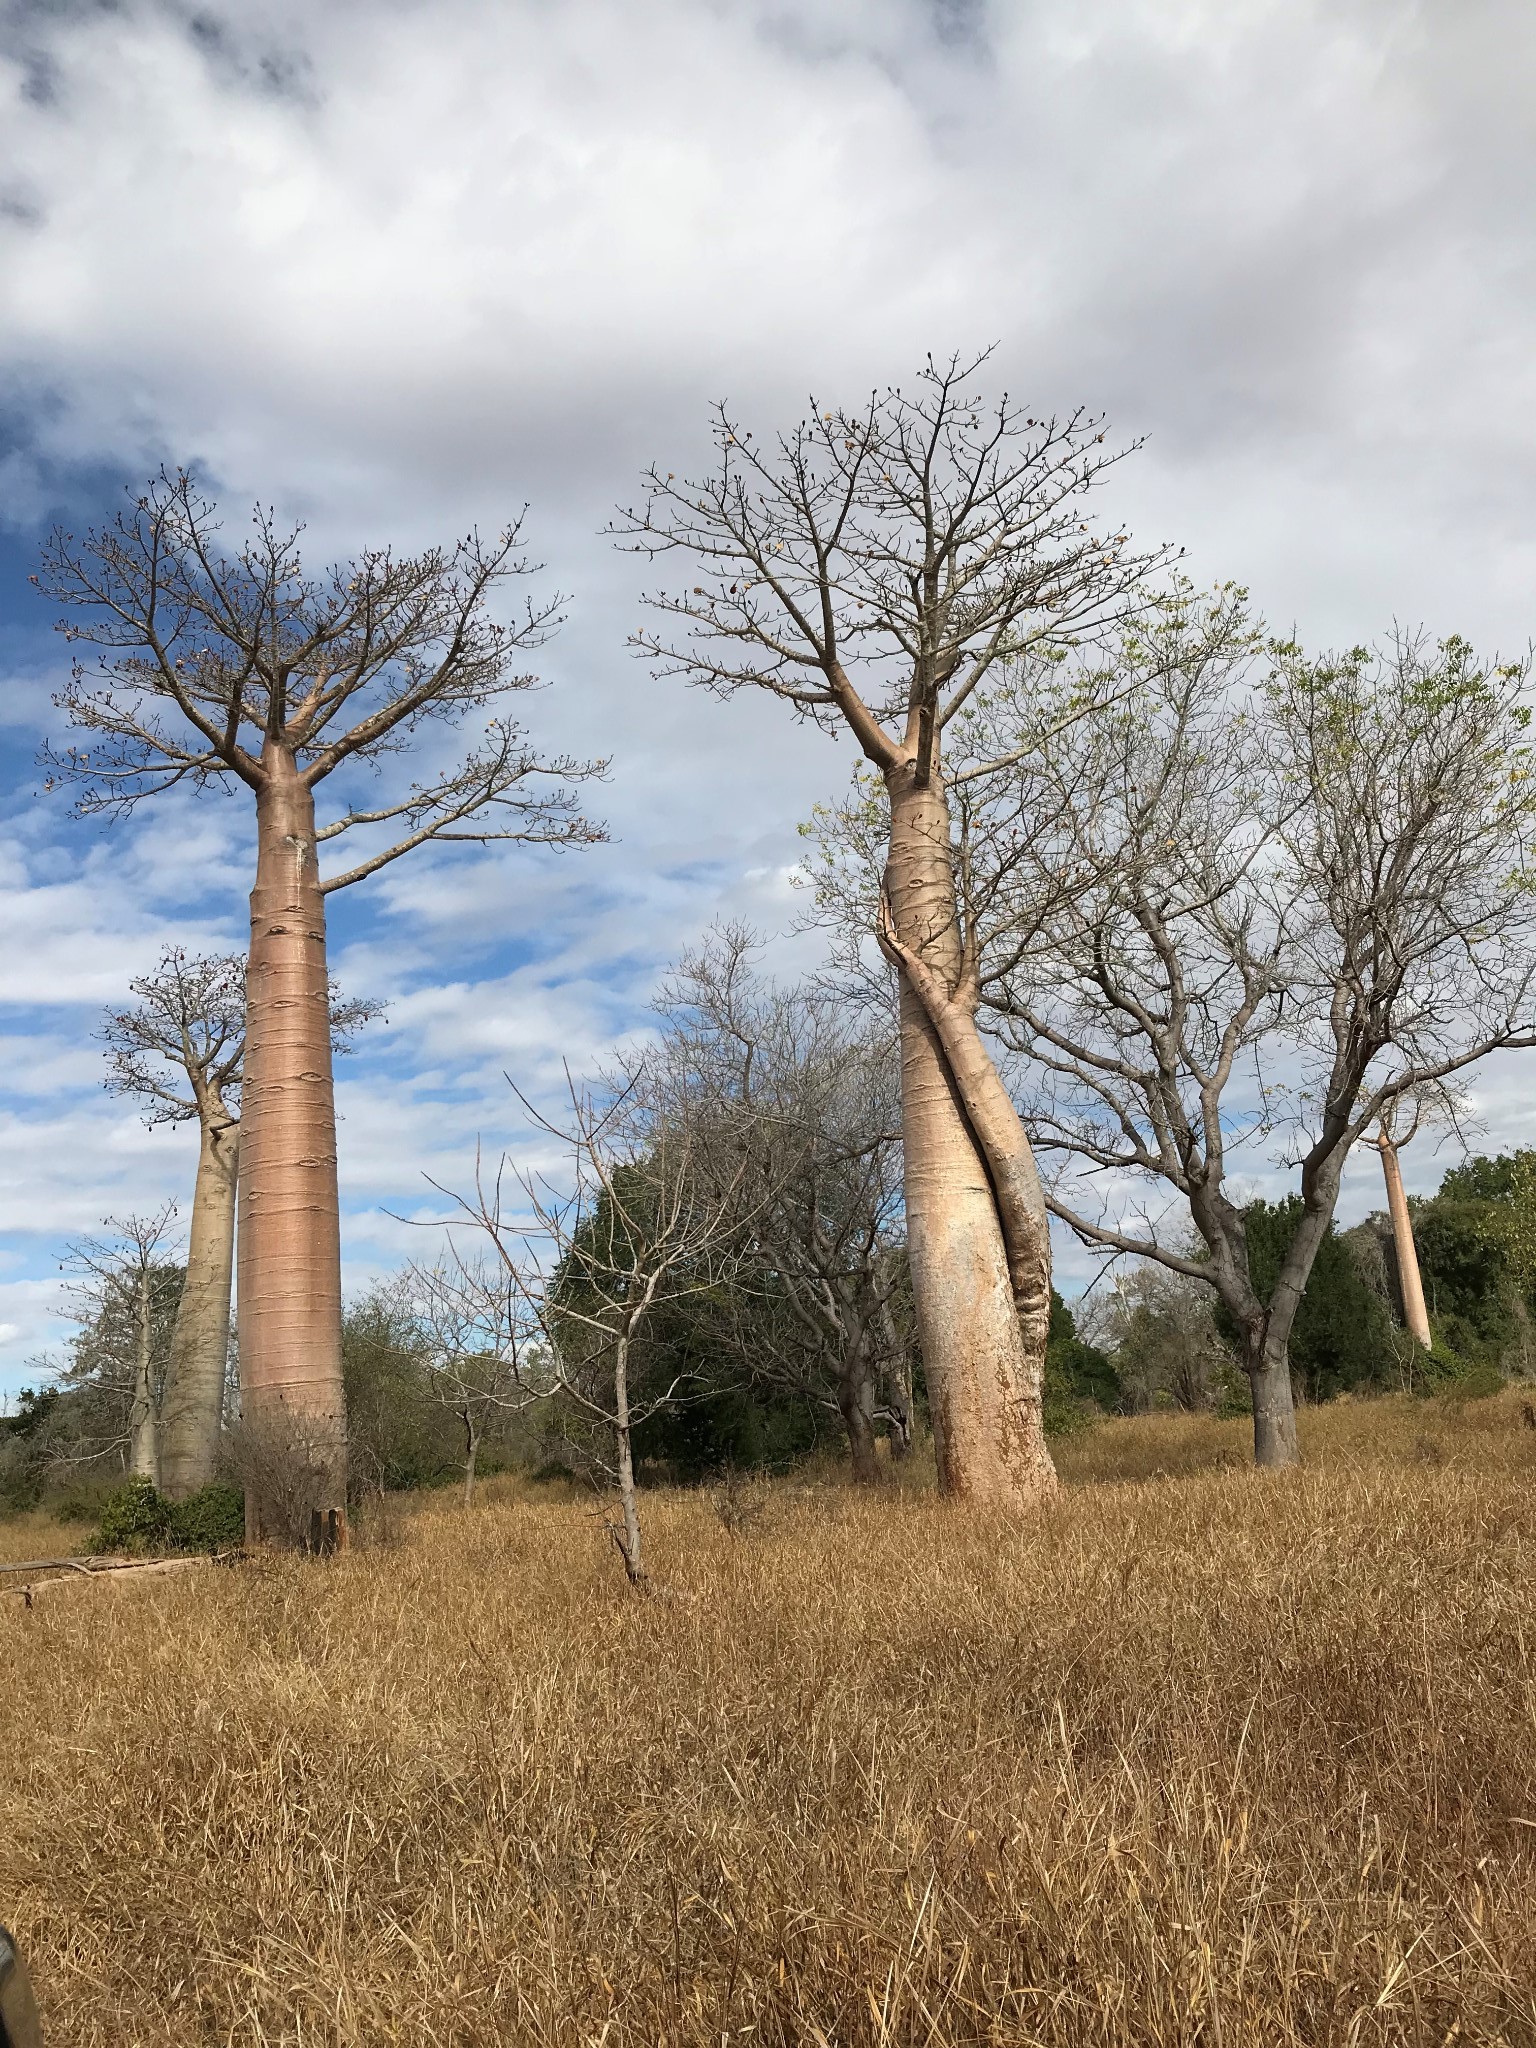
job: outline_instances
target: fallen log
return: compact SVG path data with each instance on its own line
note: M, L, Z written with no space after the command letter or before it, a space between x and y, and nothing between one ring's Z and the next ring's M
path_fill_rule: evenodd
M56 1568L67 1563L75 1567L68 1576L41 1580L0 1596L5 1604L30 1609L39 1595L78 1585L87 1580L121 1585L220 1562L216 1556L201 1555L167 1559L94 1561L62 1560L36 1561L29 1568L33 1570Z
M69 1568L81 1570L100 1570L112 1568L120 1564L131 1564L133 1560L88 1555L81 1557L55 1558L0 1564L0 1574L10 1574Z

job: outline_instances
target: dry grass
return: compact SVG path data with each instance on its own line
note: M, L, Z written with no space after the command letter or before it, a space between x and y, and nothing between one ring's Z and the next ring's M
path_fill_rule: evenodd
M106 1601L89 1586L0 1621L10 1675L0 1708L0 1898L32 1950L55 2044L720 2044L1323 2044L1536 2042L1536 1436L1508 1399L1455 1412L1392 1402L1309 1415L1310 1469L1275 1481L1226 1465L1227 1425L1114 1424L1070 1448L1075 1486L1027 1526L1002 1530L912 1495L787 1490L733 1537L701 1496L651 1497L647 1532L663 1594L637 1599L581 1503L501 1496L466 1514L444 1500L405 1518L400 1542L324 1566L284 1559L193 1575Z
M89 1525L60 1522L44 1511L0 1515L0 1563L18 1562L52 1556L75 1556L83 1553L93 1534Z

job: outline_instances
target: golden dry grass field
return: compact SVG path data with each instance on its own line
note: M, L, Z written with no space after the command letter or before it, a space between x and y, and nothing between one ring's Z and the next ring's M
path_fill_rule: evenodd
M1107 1424L1065 1446L1060 1501L1020 1526L991 1525L906 1488L864 1500L835 1485L770 1489L755 1520L731 1533L703 1493L644 1500L657 1592L633 1596L586 1503L498 1484L470 1511L444 1496L401 1516L395 1536L328 1565L274 1557L115 1591L85 1585L0 1614L6 1681L0 1700L0 1905L30 1949L53 2044L98 2048L169 2044L709 2044L1212 2044L1536 2043L1536 1438L1513 1395L1455 1410L1406 1401L1349 1404L1305 1416L1306 1471L1274 1480L1243 1469L1243 1425L1174 1420ZM38 1518L3 1531L12 1556L73 1544Z

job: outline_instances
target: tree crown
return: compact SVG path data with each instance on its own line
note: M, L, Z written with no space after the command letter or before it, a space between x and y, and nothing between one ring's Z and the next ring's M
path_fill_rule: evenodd
M1084 499L1125 451L1105 451L1104 423L1080 408L1061 418L1035 417L1004 396L989 401L973 387L983 356L926 363L912 392L893 387L856 409L818 406L792 430L759 444L723 402L714 410L715 471L700 480L652 468L644 506L627 508L612 527L622 544L653 559L676 554L698 563L705 581L648 599L680 632L641 631L632 643L659 668L724 694L748 685L765 688L825 727L846 723L882 771L911 758L925 780L941 733L995 667L1048 640L1093 634L1136 607L1138 588L1168 550L1136 554L1123 531L1101 532L1084 517Z
M58 528L47 543L35 584L69 611L60 629L71 644L101 650L94 665L79 660L57 702L85 742L43 752L51 780L76 784L82 812L117 812L168 788L239 780L259 792L281 758L312 788L347 763L373 762L403 747L427 721L454 723L537 685L521 664L560 624L562 598L528 599L510 624L493 613L503 586L534 573L514 523L490 543L473 533L452 546L405 557L378 547L314 576L303 567L299 529L281 527L270 509L257 508L246 540L234 551L223 545L217 509L188 471L162 472L123 514L80 539ZM603 833L581 815L572 784L603 773L607 763L538 755L515 720L489 719L481 741L440 780L413 786L404 799L371 809L350 809L317 836L402 819L405 838L325 882L330 889L358 879L428 839L589 841Z

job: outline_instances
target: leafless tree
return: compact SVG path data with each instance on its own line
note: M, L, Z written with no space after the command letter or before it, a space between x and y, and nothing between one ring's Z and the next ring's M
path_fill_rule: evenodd
M1117 1272L1099 1304L1093 1327L1094 1340L1112 1352L1125 1406L1133 1413L1144 1413L1164 1404L1191 1413L1211 1409L1237 1370L1232 1352L1222 1341L1213 1316L1215 1301L1210 1288L1148 1260Z
M849 731L881 779L887 818L881 941L900 978L906 1206L918 1327L941 1448L941 1482L950 1493L1013 1503L1055 1484L1041 1422L1041 1383L1049 1317L1049 1230L1038 1175L1025 1132L976 1024L976 950L955 888L946 735L1002 667L1036 648L1097 633L1135 609L1154 559L1088 523L1086 499L1113 461L1101 422L1079 410L1058 421L980 397L974 381L982 359L927 364L913 391L891 390L854 409L817 407L791 431L759 443L724 404L714 411L715 467L701 480L652 469L645 504L626 512L615 529L624 544L654 559L676 559L683 582L650 600L667 623L634 643L658 668L726 696L746 687L765 689L826 730Z
M964 873L982 938L981 1003L1034 1085L1025 1110L1040 1145L1073 1165L1048 1192L1049 1207L1092 1246L1148 1258L1215 1290L1241 1332L1259 1463L1288 1464L1298 1456L1287 1347L1296 1311L1333 1214L1349 1149L1403 1097L1421 1098L1497 1046L1531 1045L1536 932L1529 860L1535 814L1522 701L1525 668L1480 663L1464 643L1401 638L1384 650L1311 660L1292 644L1262 644L1238 591L1202 600L1186 589L1117 649L1119 707L1028 752L1018 769L973 780L962 821ZM1298 1171L1301 1219L1268 1300L1252 1284L1237 1174L1278 1151ZM972 743L998 753L1031 717L1028 691L993 696ZM1193 1219L1203 1250L1188 1250L1184 1217Z
M407 1276L413 1315L422 1340L422 1358L434 1401L447 1409L462 1428L464 1445L464 1506L472 1503L480 1453L486 1434L510 1415L522 1413L555 1390L553 1377L541 1368L542 1354L530 1340L524 1292L498 1255L461 1255L455 1250L430 1265L414 1265Z
M836 1405L847 1433L854 1476L862 1484L878 1480L877 1427L883 1416L901 1450L911 1429L909 1343L900 1301L904 1277L898 1049L892 1007L854 1012L830 991L774 985L755 969L753 934L729 924L683 959L656 1003L663 1020L661 1045L647 1056L647 1070L662 1098L686 1106L697 1135L692 1166L716 1188L736 1185L743 1219L739 1284L709 1307L745 1374Z
M716 1285L733 1270L740 1217L738 1185L711 1186L694 1170L699 1131L687 1115L656 1116L636 1090L597 1096L572 1084L568 1121L560 1126L523 1102L533 1127L562 1146L564 1166L561 1182L502 1166L490 1181L478 1173L473 1195L455 1197L462 1219L483 1233L506 1278L510 1326L505 1355L518 1382L537 1391L556 1390L610 1438L619 1514L606 1523L632 1585L646 1583L632 1444L638 1427L685 1392L686 1373L641 1394L638 1372L650 1326L664 1307ZM503 1199L515 1187L520 1199L514 1212Z
M106 1235L81 1239L71 1246L66 1261L68 1314L80 1330L58 1379L74 1400L75 1420L66 1457L75 1462L117 1457L129 1474L159 1486L161 1405L169 1359L170 1339L183 1276L181 1267L166 1254L176 1207L169 1203L151 1215L106 1219Z
M296 534L259 509L240 547L225 547L214 507L187 473L163 474L114 523L79 540L60 529L45 549L39 587L70 610L63 629L70 642L103 650L92 667L80 662L59 701L82 742L46 755L54 776L78 784L83 812L120 812L170 788L244 785L256 809L257 869L252 896L242 1140L239 1165L240 1355L246 1427L303 1438L321 1512L345 1531L345 1419L340 1357L340 1257L325 935L327 897L427 843L510 840L566 845L602 836L581 814L574 785L604 764L540 756L511 717L493 716L459 762L382 802L360 789L328 823L316 825L315 790L426 739L430 726L484 714L534 683L519 665L559 624L559 599L529 603L511 624L493 612L504 586L530 572L515 525L489 544L476 536L408 558L377 548L315 576L303 569ZM319 850L349 834L362 835L356 857L322 876Z
M242 1080L246 1030L246 962L243 955L189 957L181 948L168 948L153 972L129 984L140 1001L126 1010L109 1012L100 1032L109 1056L108 1089L145 1101L150 1124L198 1121L200 1143L190 1225L186 1276L177 1317L161 1418L161 1482L168 1496L178 1500L212 1481L217 1470L229 1348ZM372 1002L338 999L333 987L330 1004L332 1052L347 1051L354 1031L379 1012Z

